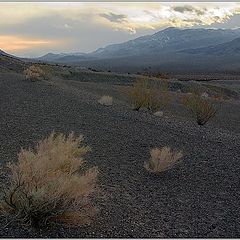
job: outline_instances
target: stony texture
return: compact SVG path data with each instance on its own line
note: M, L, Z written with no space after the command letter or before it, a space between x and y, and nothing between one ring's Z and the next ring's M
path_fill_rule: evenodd
M0 75L0 158L2 165L7 161L15 161L17 152L23 147L33 147L40 139L44 138L52 131L67 133L73 131L77 134L84 134L87 144L91 145L93 151L88 157L88 165L98 165L101 172L99 182L106 195L104 199L98 201L100 212L93 223L89 226L72 229L59 227L36 231L12 222L8 227L4 227L5 219L1 219L0 237L176 237L239 237L240 233L239 181L240 171L240 146L239 101L225 103L218 118L203 127L199 127L189 118L184 109L178 104L173 108L171 113L159 119L145 111L136 112L131 110L117 90L116 86L103 83L83 83L75 81L35 82L24 81L19 75ZM145 160L149 158L149 148L160 147L167 145L183 151L183 162L173 169L159 176L153 175L145 171L143 164ZM106 107L99 104L98 99L103 95L112 95L115 101L113 106Z

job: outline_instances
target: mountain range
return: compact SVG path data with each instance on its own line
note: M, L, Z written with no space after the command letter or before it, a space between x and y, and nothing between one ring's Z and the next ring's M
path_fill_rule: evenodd
M192 54L196 54L213 55L219 56L224 55L240 55L240 38L237 38L233 40L232 41L207 47L200 48L194 49L188 49L183 51L183 52Z
M170 27L150 35L143 36L123 43L109 45L98 49L90 53L49 53L34 60L58 63L77 65L84 67L89 67L101 70L108 70L120 72L135 72L147 69L154 72L159 71L175 73L204 72L240 72L240 29L207 29L203 28L193 29L182 29ZM0 54L8 55L0 50Z
M50 53L39 58L38 60L69 64L79 65L87 67L92 67L104 70L108 70L130 72L139 71L145 67L153 71L184 72L190 71L195 72L208 71L239 71L240 63L240 29L206 29L202 28L196 29L182 29L170 27L150 35L143 36L123 43L109 45L103 48L100 48L93 52L86 54L82 53L62 54L54 54Z

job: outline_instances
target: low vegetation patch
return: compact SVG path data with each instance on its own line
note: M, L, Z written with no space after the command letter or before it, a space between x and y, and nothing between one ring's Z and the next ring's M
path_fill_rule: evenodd
M1 211L8 216L12 216L17 220L29 224L34 227L39 227L48 223L63 223L71 225L77 225L85 223L94 215L95 210L90 201L96 189L96 183L98 172L97 167L93 167L87 170L83 170L84 161L83 157L91 148L82 145L83 137L74 137L73 133L66 137L61 134L56 134L52 133L49 137L42 141L40 141L35 150L26 150L22 149L18 156L18 162L8 164L11 173L1 205Z
M172 150L170 147L164 147L160 149L159 148L155 148L150 150L150 159L144 163L144 166L147 171L158 174L159 173L163 172L172 168L177 164L181 161L180 160L183 156L182 152Z
M144 80L139 80L135 82L134 82L133 86L128 90L127 94L129 101L132 105L134 110L139 111L140 108L145 106L148 95L147 92L147 82Z
M137 80L129 90L127 94L129 101L132 105L134 110L139 111L141 107L142 108L146 108L152 112L156 112L161 110L163 109L169 104L170 100L170 95L168 89L168 85L166 81L159 80L157 81L151 81L147 79L140 79L142 80Z
M26 78L27 79L33 81L37 81L44 80L48 79L48 75L41 67L34 65L31 66L25 70L24 69L24 74Z
M184 96L183 96L181 100L183 105L188 109L190 110L196 120L197 124L203 126L201 125L205 125L210 119L214 117L217 111L217 107L209 97L205 97L205 95L200 95L196 93L191 93Z
M159 117L163 117L164 113L162 111L158 111L156 112L152 115Z
M110 96L102 96L99 100L98 102L102 105L109 106L111 106L113 103L113 98Z

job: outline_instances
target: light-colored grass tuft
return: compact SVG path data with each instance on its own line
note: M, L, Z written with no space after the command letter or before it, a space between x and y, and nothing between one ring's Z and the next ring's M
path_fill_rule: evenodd
M147 171L152 172L157 174L165 171L170 169L180 162L180 159L183 157L182 152L180 152L172 150L171 149L170 147L164 147L160 149L159 148L155 148L150 150L150 154L151 156L149 160L144 163L144 166Z
M27 80L28 79L32 81L37 81L42 80L47 78L47 75L41 67L34 65L33 65L29 67L24 71L24 74Z
M14 217L18 220L36 227L43 225L49 222L59 222L69 224L80 224L89 220L88 217L92 216L94 211L90 199L96 189L96 183L98 172L97 167L93 167L87 170L83 169L84 160L83 158L86 153L89 152L90 148L82 144L83 140L83 136L76 137L72 134L66 137L62 134L53 134L39 143L35 150L26 150L22 149L18 156L18 163L8 163L11 174L8 185L5 191L4 199L1 204L1 208L4 213Z
M113 98L110 96L102 96L98 102L102 105L109 106L111 106L113 103Z
M156 112L152 115L159 117L163 117L164 114L163 111L158 111Z

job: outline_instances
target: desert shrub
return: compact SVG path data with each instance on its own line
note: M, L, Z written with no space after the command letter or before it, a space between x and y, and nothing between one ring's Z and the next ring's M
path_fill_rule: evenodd
M58 222L70 224L78 224L83 223L88 220L94 212L90 199L96 188L96 182L98 171L96 166L84 171L83 167L84 163L83 157L91 148L82 145L83 137L74 137L73 133L66 137L61 134L53 134L44 140L39 142L35 150L26 150L22 149L19 154L17 163L9 163L8 166L11 172L8 185L10 186L5 189L4 198L1 203L1 208L3 213L12 215L18 220L36 227L44 225L51 222Z
M152 112L155 112L160 110L162 106L162 103L160 97L160 93L159 95L157 89L150 88L146 90L146 101L144 105L146 108Z
M163 117L164 114L163 111L158 111L156 112L152 115L159 117Z
M99 100L98 102L102 105L109 106L111 106L113 103L113 98L110 96L102 96Z
M59 75L60 72L64 71L64 69L66 68L62 67L58 69L55 69L53 65L47 64L43 64L39 65L39 66L43 72L43 75L42 76L44 80L48 80L52 78L55 75Z
M152 82L151 82L147 91L147 95L146 100L145 107L152 112L157 112L164 109L170 102L171 101L171 97L168 88L168 83L165 81L154 81Z
M46 74L41 67L34 65L31 66L25 70L24 69L24 74L27 80L28 79L32 81L37 81L42 80L47 78L47 75Z
M141 107L145 106L148 96L147 90L148 88L148 84L146 80L145 79L141 79L134 82L132 87L131 87L127 93L128 98L133 107L134 110L138 111Z
M150 154L151 156L149 160L144 163L144 166L147 171L155 173L160 173L170 169L180 162L179 160L183 157L182 153L177 151L171 150L171 148L169 147L164 147L160 149L159 148L155 148L150 150Z
M199 126L200 125L205 125L210 119L214 117L217 111L217 108L215 104L210 99L195 93L191 93L193 94L188 94L182 97L181 101L184 106L191 111L196 120Z
M136 81L135 81L133 85L129 90L127 93L128 98L130 102L133 106L133 109L138 111L140 108L144 107L153 112L155 112L161 110L165 107L166 107L170 100L170 96L167 83L164 81L151 81L147 79L141 79Z

